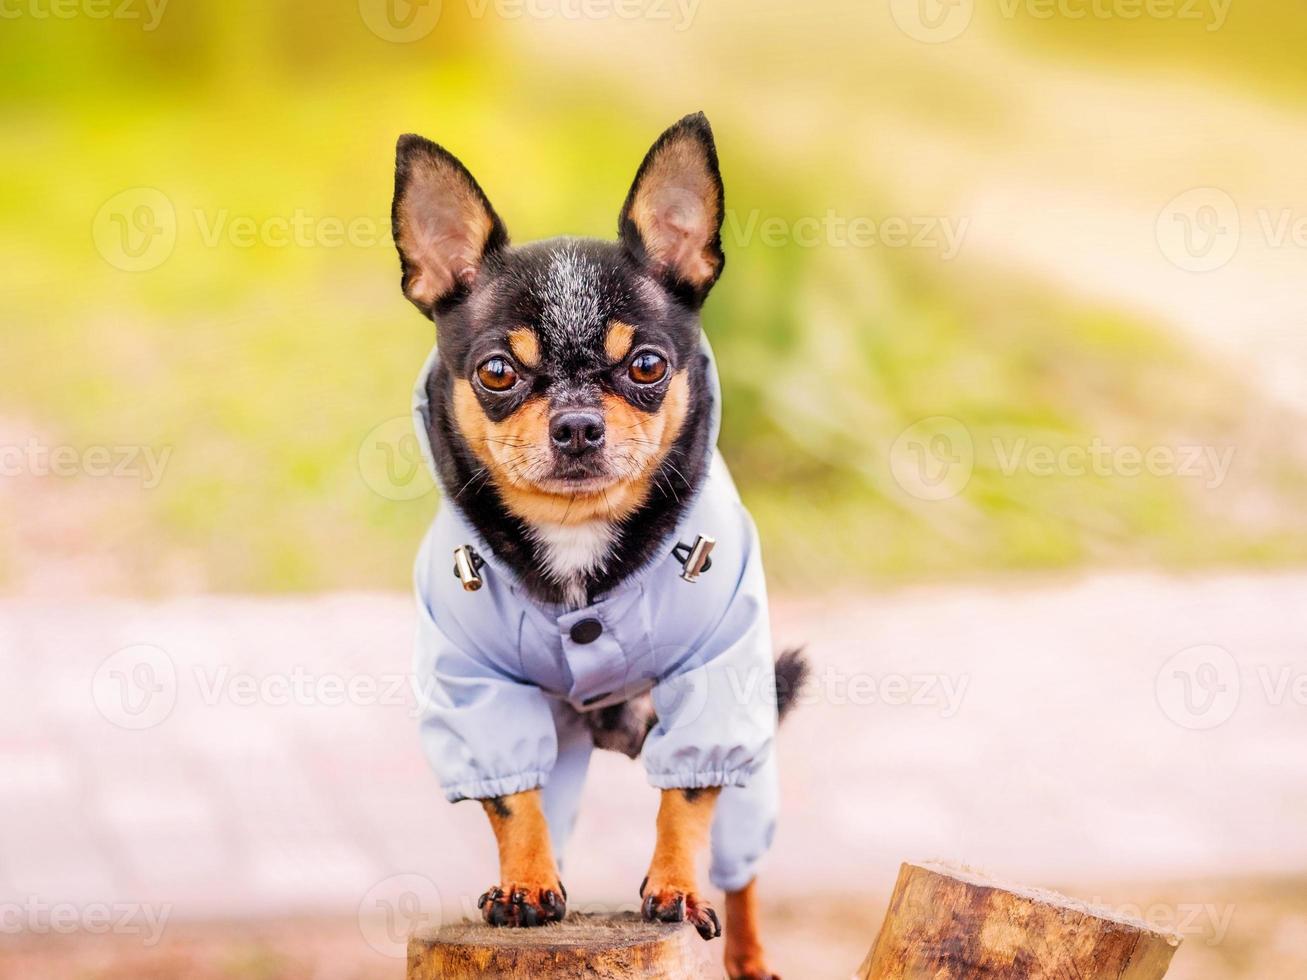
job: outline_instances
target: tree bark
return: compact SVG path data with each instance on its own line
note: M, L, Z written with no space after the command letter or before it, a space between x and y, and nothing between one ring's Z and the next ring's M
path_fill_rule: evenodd
M497 978L501 980L525 980L539 978L598 978L614 980L629 978L661 978L665 980L702 980L714 976L699 947L707 947L688 926L646 923L634 914L594 916L573 913L562 923L527 929L494 928L478 923L462 923L415 934L408 944L408 980L470 980L474 978Z
M984 977L1015 980L1161 980L1181 939L1178 935L1042 890L1002 885L965 872L934 865L903 864L881 932L857 975L865 980L979 980Z

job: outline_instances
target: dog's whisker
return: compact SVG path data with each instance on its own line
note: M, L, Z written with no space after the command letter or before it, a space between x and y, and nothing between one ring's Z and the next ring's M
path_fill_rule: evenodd
M483 466L476 470L473 474L454 495L455 500L466 490L480 477L489 476L489 471L488 467Z

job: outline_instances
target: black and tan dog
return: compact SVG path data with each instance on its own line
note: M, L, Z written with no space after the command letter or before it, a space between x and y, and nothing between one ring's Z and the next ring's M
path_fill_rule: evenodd
M640 891L646 918L693 923L707 939L721 933L716 914L700 892L694 863L712 836L713 878L726 892L726 966L731 977L769 978L759 936L753 869L772 839L776 788L771 736L806 669L796 653L772 663L757 538L714 448L719 408L715 369L700 328L700 308L722 271L723 190L711 129L700 113L677 122L649 150L620 213L618 242L560 239L515 247L478 183L457 159L428 140L408 135L399 141L393 221L405 295L438 325L438 343L419 387L419 424L446 499L418 562L419 675L432 681L424 706L424 740L450 799L481 799L500 847L500 883L481 897L482 914L492 924L530 926L562 919L566 901L555 857L570 828L591 745L644 755L651 782L662 790L653 856Z

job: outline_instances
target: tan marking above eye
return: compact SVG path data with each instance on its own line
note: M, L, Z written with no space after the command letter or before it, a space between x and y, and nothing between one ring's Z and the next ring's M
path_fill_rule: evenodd
M527 328L518 328L509 332L508 337L509 348L518 361L529 368L536 368L540 362L540 352L538 339L535 333Z
M633 326L620 321L613 321L608 330L605 341L605 350L611 361L618 362L625 358L630 351L633 343L635 331Z

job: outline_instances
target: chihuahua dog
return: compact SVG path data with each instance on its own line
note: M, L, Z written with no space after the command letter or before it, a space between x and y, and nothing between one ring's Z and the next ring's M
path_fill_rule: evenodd
M516 247L477 181L452 154L422 137L406 135L398 143L393 222L405 296L436 324L437 343L417 383L414 416L424 450L446 498L427 535L416 566L419 694L423 745L449 800L481 800L499 846L500 879L478 903L487 923L532 927L563 919L568 901L558 871L594 746L642 756L650 781L661 793L652 858L639 892L645 919L690 923L707 939L722 934L718 916L699 888L695 859L711 841L710 879L726 893L725 965L731 978L771 978L761 943L755 892L756 869L774 834L778 792L773 743L777 720L793 702L807 667L796 650L773 660L757 533L715 448L721 399L715 365L701 326L700 309L722 270L723 189L712 132L702 113L668 128L647 153L620 213L617 242L563 238Z

